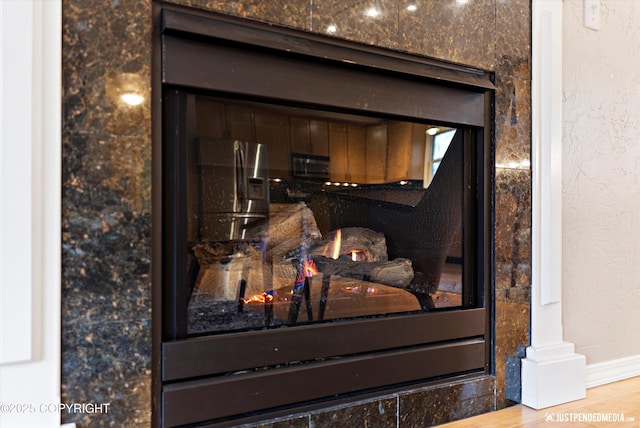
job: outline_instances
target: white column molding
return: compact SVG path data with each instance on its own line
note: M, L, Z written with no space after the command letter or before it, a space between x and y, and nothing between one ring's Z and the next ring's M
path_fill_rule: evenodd
M40 89L37 73L34 69L35 45L34 4L30 2L1 2L0 7L0 16L2 31L0 45L0 205L0 364L5 364L38 359L40 355L39 309L37 303L41 283L38 270L34 262L34 239L39 227L34 222L40 200L30 196L37 196L37 178L33 174L38 161L38 146L41 142L34 138L39 128L37 108L34 104L34 93Z
M60 367L61 219L61 57L62 33L61 0L0 1L0 275L0 402L6 406L20 405L19 410L0 412L0 427L60 427L60 414L49 410L60 402Z
M532 6L533 31L532 36L532 248L531 343L522 362L522 404L540 409L586 397L586 360L584 356L575 353L574 344L563 341L562 318L562 9L562 0L534 0Z

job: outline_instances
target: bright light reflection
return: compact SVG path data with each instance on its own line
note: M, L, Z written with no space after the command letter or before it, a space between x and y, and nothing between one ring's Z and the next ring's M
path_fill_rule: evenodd
M337 27L334 25L329 25L326 30L327 33L336 33L337 31Z
M380 11L378 9L374 8L370 8L365 12L366 16L373 18L377 17L380 15Z
M439 132L439 128L429 128L426 132L427 134L432 136L435 135Z
M407 6L406 10L412 12L416 11L417 10L417 6L412 4L408 6Z
M522 162L512 161L508 163L496 163L496 168L522 169L530 169L531 165L531 164L530 160L523 160Z
M144 97L138 94L134 93L125 93L121 95L121 99L127 104L132 106L136 106L139 105L144 101Z

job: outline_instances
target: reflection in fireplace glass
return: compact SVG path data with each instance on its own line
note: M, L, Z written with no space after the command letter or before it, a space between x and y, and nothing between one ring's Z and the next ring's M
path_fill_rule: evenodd
M264 328L461 307L463 300L463 207L464 132L436 124L412 122L290 106L235 100L195 94L186 94L186 170L187 240L189 284L188 333L192 335Z

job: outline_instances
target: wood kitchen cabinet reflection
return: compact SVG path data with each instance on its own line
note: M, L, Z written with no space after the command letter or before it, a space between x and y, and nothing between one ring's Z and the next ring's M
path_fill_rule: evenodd
M321 117L305 116L305 112L295 108L265 109L250 103L236 104L232 102L221 102L202 97L196 97L195 108L199 117L197 121L197 137L230 138L265 144L269 147L269 164L270 178L291 179L292 154L329 157L329 171L328 180L341 183L372 184L390 183L405 180L422 180L424 171L425 141L427 125L362 117L349 121L349 115L344 115L338 120L328 115Z

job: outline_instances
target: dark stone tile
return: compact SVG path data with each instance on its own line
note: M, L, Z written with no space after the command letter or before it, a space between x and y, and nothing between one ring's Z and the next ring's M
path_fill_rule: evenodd
M145 426L150 424L151 409L151 361L150 264L151 256L150 233L150 73L151 3L109 2L68 0L63 3L63 119L62 286L62 401L69 403L110 403L108 414L61 414L62 422L76 422L78 427ZM126 87L142 94L146 101L133 109L120 102L123 75L134 77L134 87Z
M496 19L495 46L497 57L496 72L530 82L531 58L531 2L527 0L504 0L495 2Z
M416 1L402 0L399 3L399 49L450 61L464 64L487 70L495 70L496 60L495 42L496 16L496 0L483 0L464 2L453 0L420 0ZM408 5L414 5L416 10L407 10Z
M151 23L148 18L151 13L151 2L141 2L134 4L127 2L104 2L92 0L67 0L63 6L63 100L63 118L65 127L72 130L100 131L104 130L105 110L105 90L107 73L118 74L138 74L144 87L138 88L146 94L150 93L150 53ZM148 103L140 107L148 112L139 124L141 130L150 129Z
M314 0L312 10L312 31L331 35L341 38L393 49L398 49L398 2L394 0L383 0L373 3L362 0ZM329 28L335 28L335 32L330 32ZM375 17L368 11L375 11Z
M458 382L447 385L430 387L423 390L400 395L399 427L416 427L431 426L449 422L476 414L484 413L493 410L494 390L494 378L487 376L481 378Z
M126 319L124 322L112 323L101 322L99 327L88 325L81 329L75 330L68 328L63 332L63 342L62 357L64 362L62 370L65 381L62 386L62 401L66 403L84 403L109 404L108 413L61 413L62 420L68 422L75 422L78 427L98 427L149 426L151 415L151 395L150 370L144 348L140 349L134 338L138 332L138 336L147 336L148 323L138 325ZM108 334L110 339L104 339Z
M522 359L526 357L526 346L518 346L516 354L512 355L507 355L506 360L505 396L507 400L510 400L517 403L521 402L521 396L522 390L521 379Z
M529 169L531 157L531 93L530 82L497 72L496 77L495 113L496 165L503 168L520 168Z
M507 356L516 354L518 346L528 344L529 340L530 316L530 306L529 301L521 303L506 300L496 300L495 312L496 328L495 347L496 369L496 409L501 409L511 404L506 398L506 368Z
M311 415L310 424L310 428L332 428L355 427L384 428L392 427L396 426L397 408L397 402L396 398L388 398L354 405L346 407L342 407Z
M205 10L219 12L230 15L262 21L305 30L310 30L311 21L310 16L311 0L245 0L237 1L215 0L168 0L168 2L188 6Z
M493 378L488 376L464 382L456 387L459 388L458 394L458 398L460 401L464 401L488 395L493 395L494 391L495 383Z
M495 44L496 48L495 149L496 163L495 214L495 277L496 319L495 334L496 382L495 405L498 410L512 403L506 398L506 357L516 353L517 345L528 344L529 328L531 269L531 177L530 168L531 151L530 18L530 2L521 0L496 1L496 23Z
M529 289L531 281L531 174L529 170L498 168L496 172L495 203L495 264L496 293L500 290L508 290L513 292L512 298L519 297L527 300L511 300L523 303L527 301L529 297L516 289ZM495 297L499 298L507 296L503 293Z
M400 403L399 427L430 426L445 423L451 420L451 416L457 403L455 398L447 388L439 388L419 393L410 394L401 396Z
M471 417L490 412L494 410L494 401L495 399L493 393L490 395L485 395L469 400L461 401L454 413L452 421Z
M496 163L507 167L511 164L523 165L524 162L530 162L531 138L531 7L530 1L522 0L496 1L496 30L495 39L497 60L495 69L496 75L496 155Z
M299 416L288 418L281 418L277 420L269 421L257 424L249 425L241 425L242 428L310 428L310 419L308 415Z

